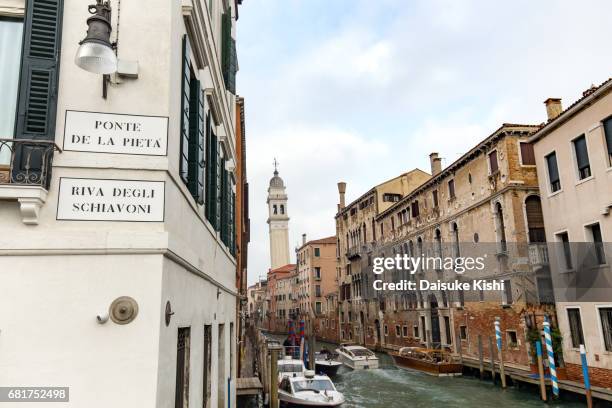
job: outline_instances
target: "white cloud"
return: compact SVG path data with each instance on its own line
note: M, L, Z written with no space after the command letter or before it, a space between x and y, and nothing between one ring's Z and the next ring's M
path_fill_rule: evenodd
M361 135L340 129L288 125L283 128L278 128L258 138L256 143L250 141L247 145L249 161L248 176L250 184L251 245L249 252L251 259L249 270L251 282L258 276L265 273L269 265L269 243L266 219L268 213L265 200L269 180L272 176L273 168L272 163L275 156L280 163L279 171L286 184L289 198L288 211L290 218L290 250L300 241L302 232L313 238L320 238L335 234L334 216L338 199L336 183L343 177L352 178L360 174L367 179L366 168L362 165L372 160L383 161L389 156L389 147L379 140L367 139ZM367 188L365 183L354 188Z
M574 1L536 2L524 0L503 3L468 0L424 0L408 2L393 0L296 0L288 2L263 1L242 3L238 31L240 67L238 87L246 102L247 154L251 197L252 239L250 255L251 283L269 264L265 201L267 184L271 176L273 156L279 157L281 174L289 187L292 247L306 231L312 239L333 233L337 197L336 182L341 179L348 182L348 199L355 198L376 183L415 167L428 168L427 154L437 150L448 164L504 123L540 123L546 119L542 101L550 96L563 97L566 107L592 83L600 83L612 74L612 53L606 52L612 28L607 20L612 11L612 2L596 0L576 6Z

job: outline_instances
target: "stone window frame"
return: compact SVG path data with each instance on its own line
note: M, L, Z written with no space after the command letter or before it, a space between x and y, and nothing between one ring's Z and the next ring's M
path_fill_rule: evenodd
M459 336L461 341L467 341L468 339L468 326L466 325L460 325L459 328ZM465 336L462 335L465 334ZM461 329L463 328L464 330Z
M530 143L528 140L524 139L517 139L516 142L518 155L519 159L519 163L521 167L532 168L536 168L537 166L537 159L535 156L535 150L534 151L534 164L524 164L522 155L521 144L531 144L534 149L535 149L535 148L534 143Z
M519 349L519 343L518 334L517 330L513 329L507 329L509 330L505 330L506 336L507 347L510 348L515 349ZM514 336L516 340L516 342L511 342L510 339L511 334L509 333L514 333Z
M606 350L605 339L603 333L603 323L601 318L600 309L612 308L612 302L607 304L595 304L595 308L597 312L598 330L598 336L601 344L602 354L610 356L612 354L612 350Z
M573 170L575 178L575 185L578 185L593 179L595 178L593 171L592 154L592 150L588 136L589 132L590 131L586 131L570 139L569 143L570 145L570 149L573 165ZM578 165L578 159L577 155L575 142L580 138L584 138L586 150L587 157L589 164L589 171L590 175L581 179L580 172Z
M500 156L499 151L497 146L487 151L486 152L487 172L488 176L492 176L493 175L501 172L500 165ZM491 167L490 155L493 153L495 153L497 165L497 170L493 173Z

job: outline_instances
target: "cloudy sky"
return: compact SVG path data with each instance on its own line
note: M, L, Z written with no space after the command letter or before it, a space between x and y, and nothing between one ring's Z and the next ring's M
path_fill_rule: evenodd
M278 158L280 173L288 187L291 253L304 232L312 239L335 234L334 216L338 200L336 182L347 181L347 201L357 198L371 186L415 167L429 170L428 153L438 150L446 166L505 122L520 123L542 123L546 118L543 102L547 97L563 97L564 107L579 97L583 90L612 76L612 54L610 50L612 1L514 1L510 2L455 0L243 0L238 23L239 93L245 97L248 169L250 186L251 240L249 256L249 285L265 274L270 265L266 202L267 188L274 158Z

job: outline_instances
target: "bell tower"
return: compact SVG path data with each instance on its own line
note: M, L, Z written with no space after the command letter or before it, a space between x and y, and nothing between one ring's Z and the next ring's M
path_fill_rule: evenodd
M285 187L283 179L279 175L278 168L278 163L275 158L274 163L274 175L271 179L269 184L267 201L269 213L267 222L269 226L271 269L275 269L290 263L289 248L288 226L289 220L287 204L288 198L286 194Z

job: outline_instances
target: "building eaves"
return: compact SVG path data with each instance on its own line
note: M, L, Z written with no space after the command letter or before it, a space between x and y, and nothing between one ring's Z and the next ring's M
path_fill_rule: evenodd
M477 156L487 151L489 147L503 136L513 134L525 134L532 133L534 129L538 129L542 125L533 125L505 123L471 149L440 172L416 188L410 193L401 199L395 204L376 216L377 220L392 212L396 211L398 207L402 206L413 199L423 191L434 185L438 184L445 178L456 171Z
M543 125L529 140L530 143L536 142L566 122L575 115L592 104L598 99L612 91L612 78L610 78L598 86L585 92L583 96L577 100L564 110L554 119Z

